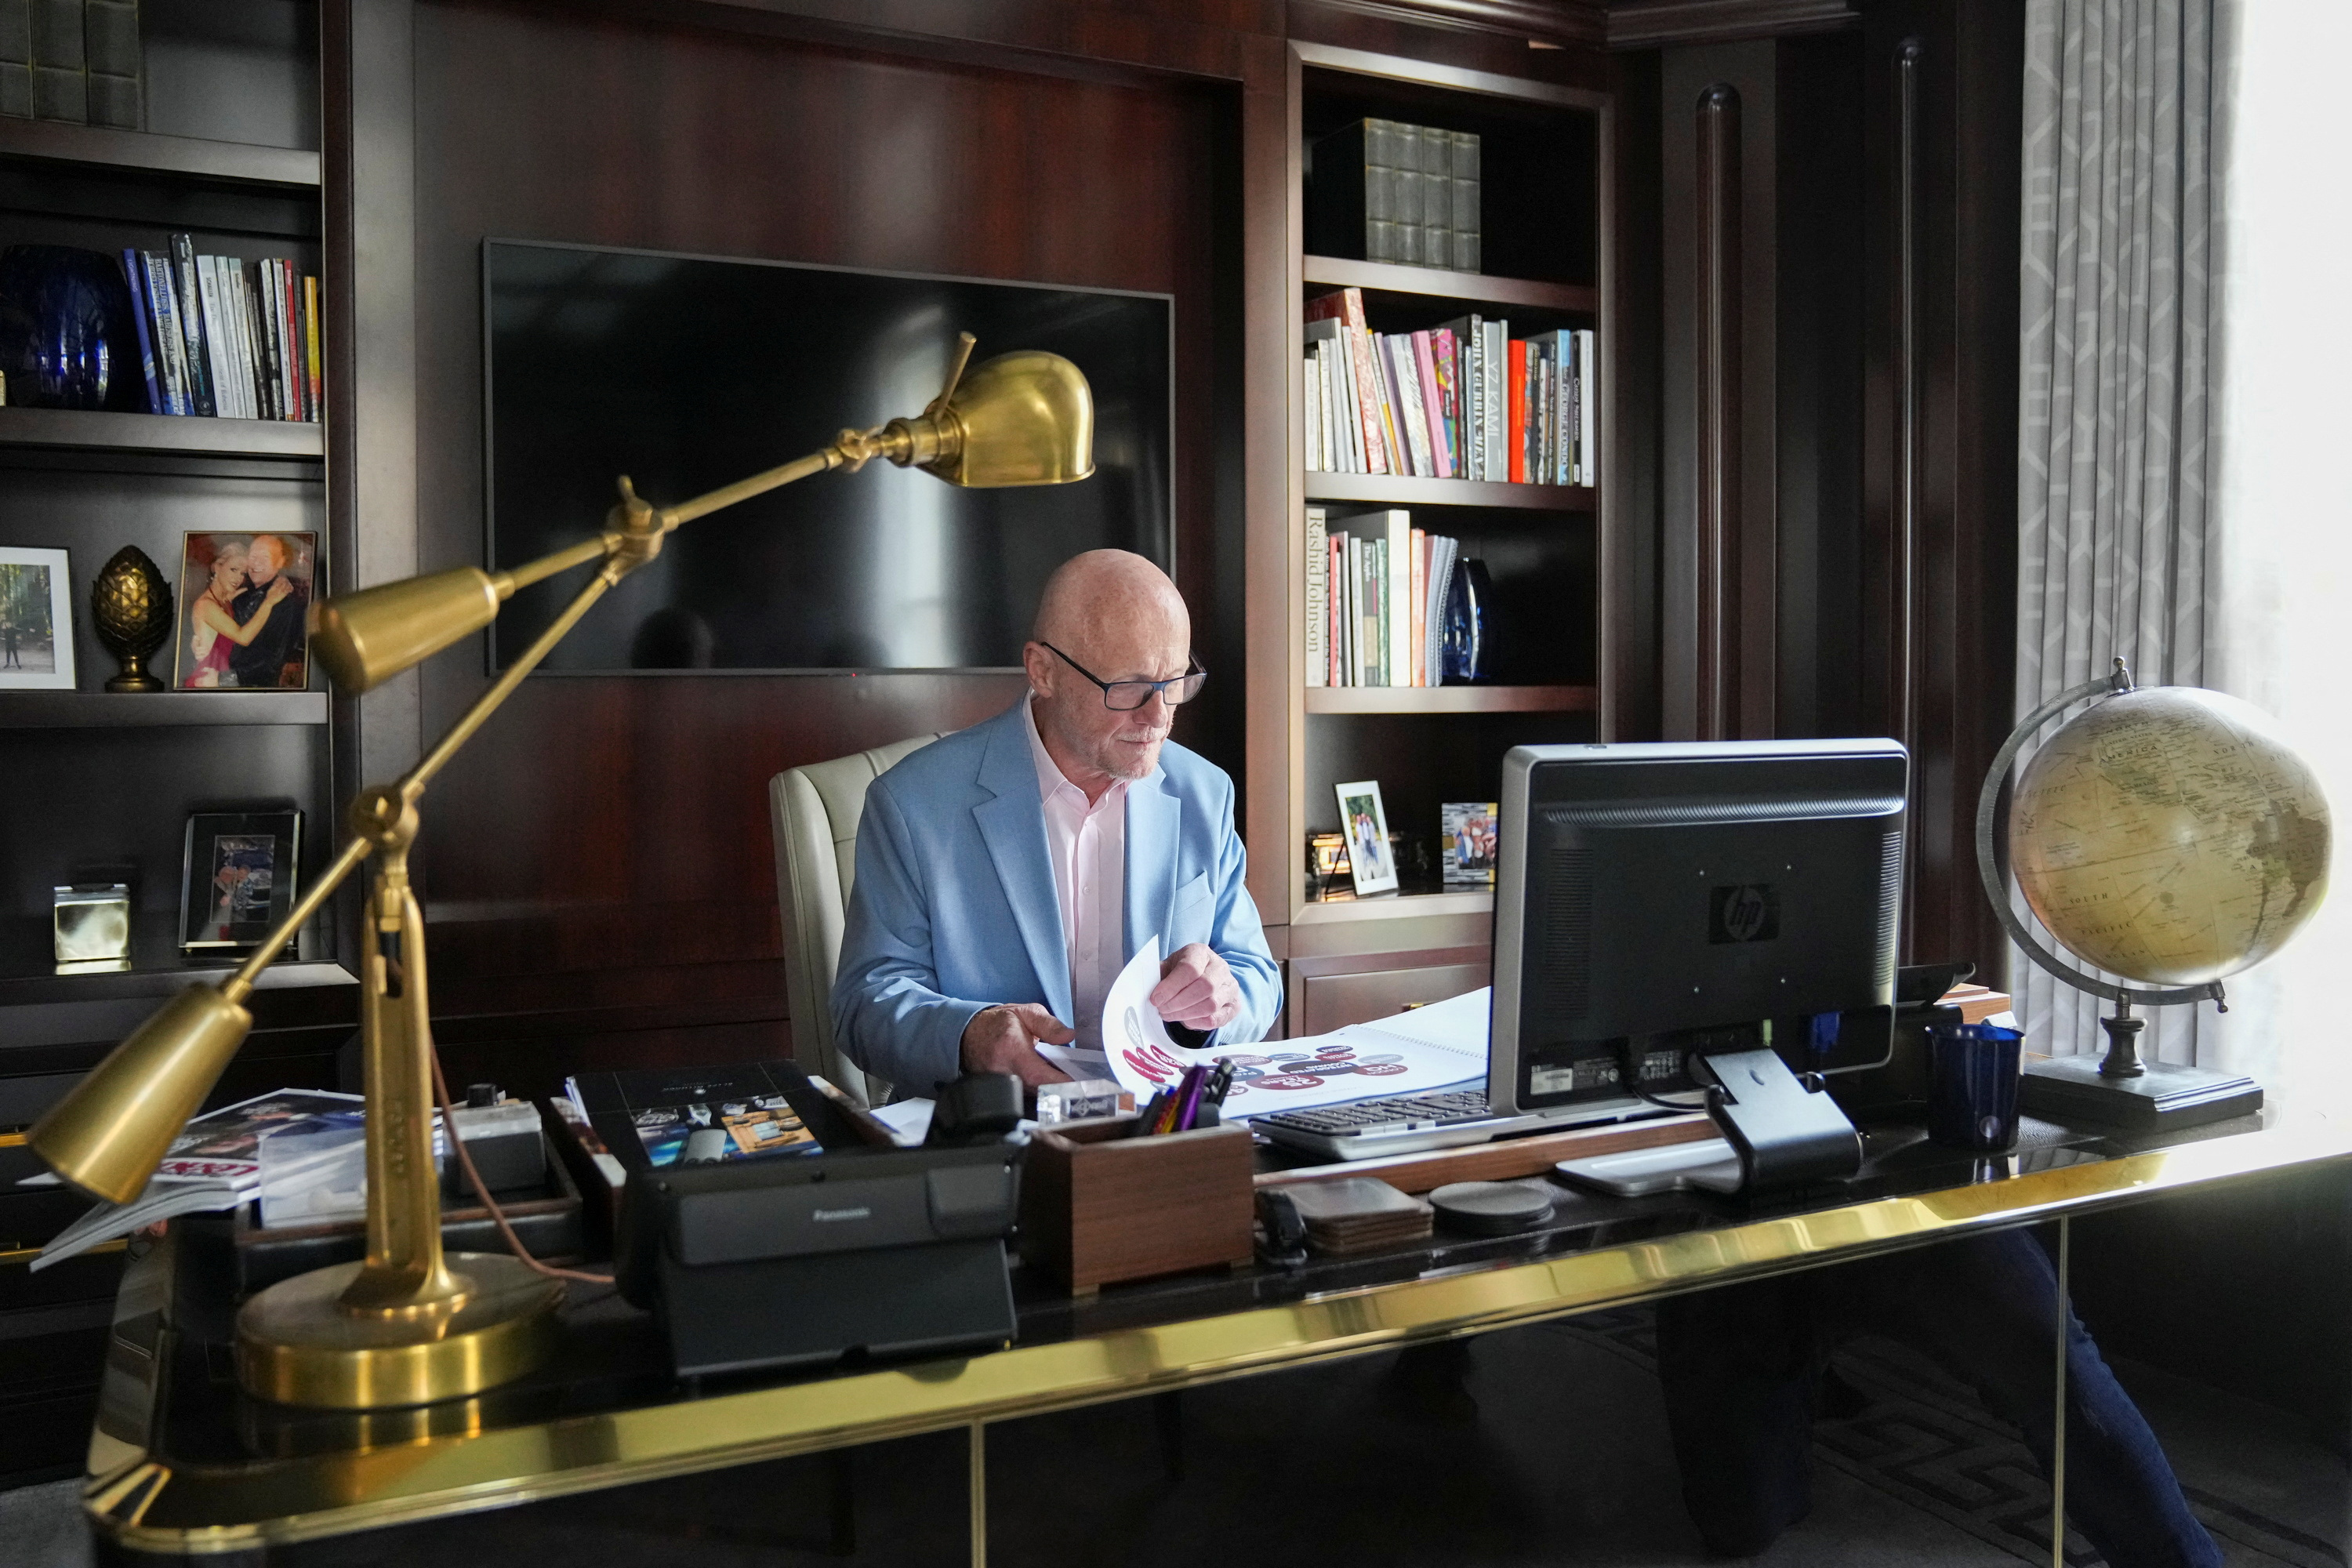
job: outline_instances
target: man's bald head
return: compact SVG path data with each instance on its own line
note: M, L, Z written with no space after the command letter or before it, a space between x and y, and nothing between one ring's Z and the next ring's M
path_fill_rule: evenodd
M1098 644L1108 632L1116 638L1118 628L1142 627L1157 635L1155 641L1172 640L1189 649L1189 611L1173 584L1157 565L1141 555L1114 548L1086 552L1066 562L1049 579L1042 594L1031 637L1038 642L1050 643L1087 663L1088 653L1107 654Z
M1095 799L1115 781L1138 779L1150 774L1172 722L1173 708L1158 695L1136 710L1112 711L1097 682L1172 679L1190 668L1190 613L1171 581L1151 561L1129 552L1106 549L1084 552L1057 568L1045 588L1024 658L1040 733L1063 774Z

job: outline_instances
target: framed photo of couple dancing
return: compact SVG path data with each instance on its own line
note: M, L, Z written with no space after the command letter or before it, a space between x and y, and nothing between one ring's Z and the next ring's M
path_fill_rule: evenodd
M302 689L308 687L307 617L319 569L318 535L310 531L237 532L209 531L184 533L179 579L174 688L180 689Z

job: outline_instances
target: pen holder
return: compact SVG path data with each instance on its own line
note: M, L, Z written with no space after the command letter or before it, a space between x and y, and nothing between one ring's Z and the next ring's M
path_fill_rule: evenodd
M1121 1117L1038 1129L1031 1140L1022 1185L1020 1247L1024 1264L1053 1275L1076 1295L1091 1294L1106 1284L1223 1265L1246 1264L1253 1257L1253 1140L1246 1126L1234 1124L1160 1136L1135 1136L1136 1119Z

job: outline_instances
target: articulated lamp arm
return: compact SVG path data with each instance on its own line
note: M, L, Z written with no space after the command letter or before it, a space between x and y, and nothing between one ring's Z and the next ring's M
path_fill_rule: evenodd
M1082 373L1061 356L1029 350L1001 355L965 373L974 340L962 333L944 390L919 416L840 435L823 449L674 506L656 509L637 496L626 477L601 535L498 574L469 566L336 596L312 607L311 647L337 686L356 695L491 624L503 603L521 588L592 562L602 565L557 617L423 757L395 783L364 791L351 805L352 836L322 874L247 961L219 984L190 987L156 1012L35 1126L28 1142L60 1177L113 1203L134 1198L252 1026L247 1002L261 975L329 898L373 855L390 862L379 878L405 893L404 854L417 829L416 805L432 779L611 586L657 555L667 534L685 523L800 479L839 468L856 471L877 457L971 489L1070 482L1092 474L1092 396ZM370 920L398 951L399 927L372 899ZM406 955L416 973L410 1010L423 1019L422 954Z

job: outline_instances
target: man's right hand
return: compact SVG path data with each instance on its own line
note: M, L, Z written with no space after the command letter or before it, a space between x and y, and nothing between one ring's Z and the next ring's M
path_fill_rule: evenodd
M961 1036L961 1065L966 1071L1011 1072L1029 1086L1069 1080L1034 1048L1037 1041L1064 1046L1075 1039L1075 1032L1040 1004L1002 1004L985 1008L969 1021Z

